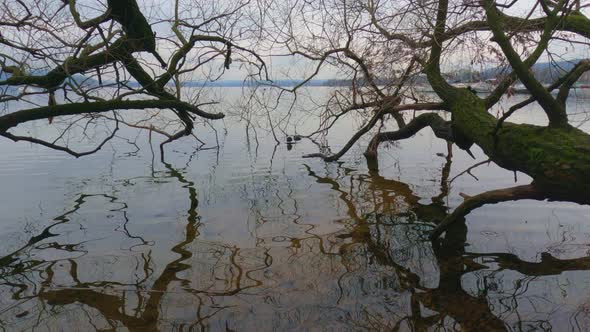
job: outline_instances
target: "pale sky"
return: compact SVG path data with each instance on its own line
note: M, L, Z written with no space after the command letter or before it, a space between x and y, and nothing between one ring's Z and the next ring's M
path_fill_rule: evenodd
M315 70L315 63L300 57L289 57L265 56L264 58L268 66L272 79L303 79ZM147 17L172 17L174 10L174 1L166 0L137 0ZM567 60L590 57L590 47L583 45L569 45L563 42L553 42L552 51L560 55L563 59ZM78 8L90 18L103 12L106 0L77 0ZM474 56L465 50L465 54L458 52L451 57L446 57L443 66L450 69L470 67L470 59ZM239 80L244 78L248 70L235 61L230 69L225 72L221 79L228 80ZM509 10L508 14L523 16L530 10L536 0L520 0L514 7ZM212 2L212 0L191 0L195 8L202 4L206 9L216 5L222 9L233 4L235 0L220 0ZM316 78L323 79L339 78L339 72L325 64ZM162 22L154 25L154 29L159 36L171 36L170 22ZM219 72L223 65L223 60L221 59L207 66L206 71ZM171 55L164 45L159 45L158 50L166 60ZM547 57L543 57L539 62L548 61ZM223 48L223 44L219 44L218 48ZM152 57L145 53L144 57ZM194 9L196 14L200 10Z

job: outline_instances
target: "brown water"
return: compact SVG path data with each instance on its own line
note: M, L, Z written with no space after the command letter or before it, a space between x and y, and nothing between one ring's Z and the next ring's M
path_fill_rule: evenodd
M425 239L435 220L462 201L459 192L473 194L514 184L514 175L491 165L473 171L479 182L467 175L448 183L454 176L476 162L455 147L449 157L447 146L428 131L382 151L379 174L366 171L360 145L338 164L300 158L302 154L317 151L317 146L305 140L288 150L260 132L259 145L246 138L244 124L228 118L221 148L196 151L194 142L186 139L169 146L166 165L152 158L145 132L138 135L139 150L122 139L98 154L77 159L36 146L0 141L0 223L0 329L9 331L164 330L260 331L349 330L437 330L586 331L590 323L590 208L569 203L522 201L479 208L467 217L467 227L458 227L441 243L434 246ZM356 124L352 121L336 129L328 140L334 149L342 145ZM520 121L542 122L542 113L532 106L514 118ZM526 175L518 174L518 183L527 183ZM207 142L215 141L210 134L203 134ZM43 130L44 124L27 130Z

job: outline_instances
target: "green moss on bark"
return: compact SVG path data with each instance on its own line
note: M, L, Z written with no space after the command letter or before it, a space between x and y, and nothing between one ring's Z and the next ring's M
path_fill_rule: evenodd
M587 190L590 186L590 135L578 129L569 126L557 128L521 124L505 123L494 138L493 132L497 122L495 117L488 113L482 100L465 90L458 90L457 98L452 101L450 106L453 116L453 129L459 131L478 146L495 162L500 166L510 170L523 172L534 179L535 184L557 199L566 199L581 202L590 202L590 195Z

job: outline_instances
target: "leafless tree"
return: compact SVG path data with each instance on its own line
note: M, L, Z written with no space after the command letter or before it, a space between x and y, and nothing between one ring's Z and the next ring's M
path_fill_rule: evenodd
M136 0L86 0L40 1L21 0L0 2L0 102L5 112L0 118L0 135L14 141L27 141L66 152L77 157L96 152L115 136L120 124L161 134L166 138L162 145L185 136L193 135L194 122L222 119L225 114L206 110L215 102L204 101L199 91L184 89L183 83L192 79L203 81L216 79L232 66L232 62L251 65L253 74L265 75L265 64L253 51L247 48L249 39L257 28L249 23L248 0L214 3L195 0L144 3L140 6ZM48 138L19 134L17 126L33 120L46 120L55 130ZM105 136L96 147L88 151L78 152L69 146L67 137L91 137L94 143L98 134ZM95 135L88 133L95 127Z
M524 198L564 200L588 203L590 160L590 136L569 123L566 101L574 84L590 67L590 62L584 59L558 77L550 86L544 86L529 69L544 56L551 56L553 44L566 42L585 47L590 36L590 21L585 14L587 4L578 0L549 0L500 2L491 0L388 1L384 0L250 1L203 4L195 0L175 1L170 8L141 8L135 0L37 2L20 0L3 2L0 60L2 69L0 104L6 109L0 118L0 135L15 141L30 141L79 156L95 152L115 136L120 124L152 131L166 136L163 144L191 134L196 119L207 121L223 118L223 114L204 111L208 104L197 95L184 92L182 83L197 71L207 71L206 77L215 78L235 60L250 64L259 78L269 81L265 63L258 54L293 57L314 64L314 69L296 87L280 89L279 98L286 92L297 92L327 67L334 69L350 84L335 91L321 110L319 129L304 136L311 138L329 132L340 119L355 114L365 120L363 125L338 152L307 155L330 161L338 160L364 135L373 134L365 153L371 168L377 168L377 152L381 143L406 139L428 126L438 137L467 151L475 144L494 162L505 169L526 173L533 178L532 184L485 193L470 197L439 225L432 238L439 236L448 225L473 209L484 204ZM468 88L451 85L444 69L462 56L480 63L495 58L510 68L488 95L481 97ZM26 122L68 116L52 140L15 133L15 126ZM60 142L67 141L69 131L78 128L85 134L93 126L107 130L97 147L85 152L76 152ZM513 106L498 118L490 112L518 80L523 84L531 95L529 99ZM531 103L537 103L546 115L548 125L514 124L506 121L515 111ZM259 115L266 116L275 141L289 114L274 120L264 108ZM416 88L426 81L434 93L424 93ZM142 110L139 119L126 116L133 109ZM18 111L14 101L30 106ZM161 110L172 110L173 117L168 116Z
M565 42L584 49L590 36L590 21L585 14L587 4L580 1L547 1L441 0L433 1L411 0L398 1L376 0L323 0L274 4L276 11L282 13L274 18L275 40L288 55L306 58L314 63L315 69L300 86L329 66L338 70L350 86L336 90L322 110L318 130L307 135L312 138L330 131L338 121L353 114L364 119L363 125L340 150L334 153L319 153L306 155L332 161L339 159L364 135L373 134L365 153L370 168L377 168L377 154L380 144L409 138L429 126L437 137L452 143L471 154L470 149L475 144L494 162L505 169L527 173L534 181L529 185L488 192L469 198L441 223L431 237L436 238L455 220L484 204L525 198L563 200L585 203L590 201L587 191L590 162L588 151L590 136L571 125L567 115L566 102L572 88L582 75L590 69L590 62L583 58L570 69L558 71L559 75L550 86L543 85L530 69L541 58L555 56L554 48ZM487 96L481 96L469 88L452 85L446 71L462 59L474 63L500 62L508 68ZM515 124L506 121L514 112L531 103L537 103L546 115L548 125ZM494 108L503 97L512 93L513 86L518 80L523 84L531 97L498 116ZM433 94L420 91L426 84ZM290 90L296 92L300 85Z

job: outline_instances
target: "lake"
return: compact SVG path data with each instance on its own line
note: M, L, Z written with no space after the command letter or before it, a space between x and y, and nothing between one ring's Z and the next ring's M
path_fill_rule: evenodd
M307 138L288 148L286 144L276 145L269 131L257 130L258 139L247 135L245 122L239 120L240 110L227 102L228 118L216 124L219 148L212 129L198 125L194 131L207 145L185 138L167 145L166 162L160 162L155 138L153 156L146 131L125 128L121 136L96 154L77 159L65 154L25 143L0 142L0 330L70 331L99 330L134 331L172 330L249 331L358 331L369 330L436 331L442 330L587 331L590 324L590 207L564 202L519 201L481 207L467 216L466 227L457 227L445 240L433 245L426 238L435 220L461 203L460 193L473 194L514 185L515 174L487 164L453 180L455 176L485 157L474 147L475 160L455 146L452 151L428 129L411 139L380 148L380 172L368 172L362 154L368 138L358 144L338 164L302 158L303 154L317 152L319 147ZM336 126L326 139L333 151L339 149L360 124L353 117ZM570 97L570 117L586 130L587 97ZM517 122L543 123L544 112L533 104L510 118ZM306 134L316 119L303 115L296 130ZM224 88L217 91L233 100L240 99L240 88ZM47 123L37 123L21 130L44 133ZM502 103L502 108L526 98L519 94ZM516 174L517 184L530 181L525 174ZM325 94L325 88L312 88L310 93Z

